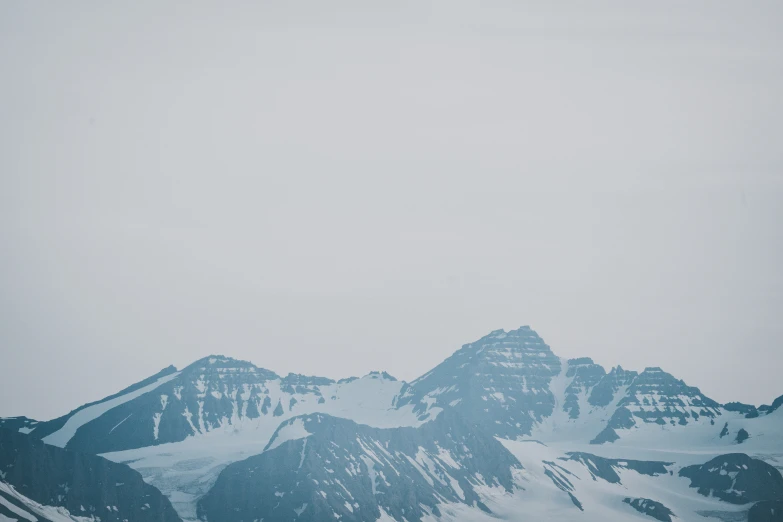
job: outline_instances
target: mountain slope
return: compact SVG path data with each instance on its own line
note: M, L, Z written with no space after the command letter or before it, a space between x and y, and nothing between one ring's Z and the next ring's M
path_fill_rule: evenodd
M503 446L461 419L457 413L446 410L433 421L416 428L376 429L321 414L297 417L284 423L274 435L267 450L262 454L228 466L221 474L214 487L199 503L199 516L209 521L282 520L315 521L337 519L345 521L373 521L384 515L399 520L418 521L428 514L439 515L438 505L444 502L461 502L489 512L474 489L479 486L498 486L511 493L514 488L514 472L522 469L519 463Z
M28 435L5 429L0 429L0 503L5 507L4 516L26 518L18 512L13 516L14 506L19 510L36 513L43 518L55 519L58 515L67 516L66 510L75 516L100 518L104 522L140 521L176 522L181 521L168 499L153 487L145 483L139 474L126 466L114 463L97 456L73 452L46 444Z
M319 412L376 427L406 427L417 426L438 415L440 408L423 406L416 411L414 403L398 407L395 402L406 385L385 373L373 372L363 377L334 381L329 379L292 374L282 378L245 362L217 356L198 361L159 388L108 412L80 429L68 445L97 451L112 450L102 454L108 459L125 463L140 471L146 480L168 495L183 518L196 518L196 501L212 487L221 470L229 464L262 452L271 437L280 424L295 416ZM114 451L125 446L133 449Z
M104 412L120 404L152 389L176 372L175 366L170 366L157 373L114 394L97 401L83 405L62 416L52 420L42 422L24 417L19 417L0 419L0 427L16 429L24 433L29 433L33 438L46 439L47 443L60 447L64 447L72 435L80 426Z
M561 372L561 362L533 329L526 326L510 332L497 330L473 343L465 345L442 363L426 374L413 382L400 399L400 404L428 404L443 408L451 406L466 418L494 435L509 438L529 434L534 424L551 415L555 405L555 400L549 388L550 380Z
M189 437L215 432L239 430L267 423L269 435L285 417L316 411L333 412L375 425L416 425L419 421L410 408L389 412L403 384L387 375L372 374L365 380L349 379L337 382L329 379L292 374L282 378L271 372L247 362L220 356L213 356L195 362L180 372L172 374L156 382L153 393L149 390L119 404L80 426L67 441L66 448L106 453L183 441ZM47 443L56 436L63 441L62 430L46 438Z

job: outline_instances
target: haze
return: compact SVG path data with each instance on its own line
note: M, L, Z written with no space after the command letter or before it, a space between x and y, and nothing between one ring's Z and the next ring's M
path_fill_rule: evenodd
M381 369L411 381L462 346L496 329L532 325L561 357L590 356L606 367L660 366L721 402L769 403L783 392L783 271L783 9L780 2L680 2L572 4L569 8L521 2L263 3L92 2L40 3L17 1L0 5L0 351L0 414L50 418L114 392L171 364L181 367L212 352L226 354L277 371L344 377Z

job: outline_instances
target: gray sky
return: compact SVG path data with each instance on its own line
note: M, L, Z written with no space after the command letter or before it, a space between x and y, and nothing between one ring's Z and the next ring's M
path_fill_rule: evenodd
M276 371L343 377L381 368L408 381L423 373L460 347L495 329L532 325L561 357L590 356L605 366L660 366L720 401L769 402L783 392L783 231L783 5L779 2L717 2L575 3L555 9L546 2L247 2L223 3L167 2L7 2L0 3L0 415L55 416L135 382L172 363L180 367L209 353L224 353Z

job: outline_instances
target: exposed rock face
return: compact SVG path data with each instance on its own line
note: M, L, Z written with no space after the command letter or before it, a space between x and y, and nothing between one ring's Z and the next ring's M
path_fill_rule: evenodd
M615 430L620 429L629 429L636 425L633 415L630 410L624 407L617 408L607 424L606 428L599 433L590 443L593 444L602 444L608 442L614 442L620 438Z
M579 417L580 411L578 398L581 393L586 393L593 388L605 377L606 373L602 366L596 364L589 358L584 358L572 359L568 361L568 369L566 373L566 377L573 378L565 391L566 395L563 406L563 410L569 413L570 418L575 419Z
M748 522L783 522L783 501L760 501L752 506L748 513Z
M168 500L155 488L143 482L140 474L124 465L114 463L97 456L78 453L47 445L33 437L5 429L0 429L0 481L12 486L22 495L40 504L65 508L73 515L99 518L104 522L180 522L179 518Z
M720 406L717 402L703 395L698 388L688 386L681 380L676 379L656 366L645 369L633 382L624 398L619 402L618 406L627 407L636 417L648 422L654 422L659 424L672 423L687 423L689 419L697 419L702 416L711 418L721 414L719 410Z
M621 366L617 366L608 373L595 385L590 394L588 401L591 405L603 407L612 403L618 391L630 385L638 375L638 372L624 370Z
M16 417L0 418L0 428L3 428L23 433L31 433L40 422L21 415L20 417Z
M533 424L552 414L556 400L548 387L551 379L560 373L561 361L535 332L526 326L509 332L498 330L473 343L465 345L433 370L412 383L400 400L399 404L421 403L454 408L466 418L496 436L511 438L530 433Z
M62 428L66 423L70 419L76 414L92 406L108 402L118 397L135 391L143 388L155 382L163 377L176 373L176 367L170 366L149 377L122 390L117 393L94 402L83 405L67 414L52 420L43 422L37 422L33 421L30 425L33 429L29 432L32 437L39 439L43 439Z
M766 414L770 414L774 412L780 408L783 404L783 394L773 401L772 405L764 405L758 408L759 412L762 412Z
M731 402L723 405L724 410L736 412L744 414L746 418L754 418L759 416L758 410L755 406L751 405L744 404L739 402Z
M335 381L324 377L309 376L298 374L290 373L285 377L280 380L280 390L291 395L298 394L302 395L313 394L317 396L321 395L319 387L334 384ZM277 378L271 371L269 374L262 376L262 379Z
M556 487L567 494L574 506L578 508L580 511L584 511L584 507L577 497L574 495L575 487L572 481L575 477L573 474L566 469L555 462L547 461L543 461L544 467L544 473L552 482Z
M344 521L374 521L384 514L399 520L419 521L426 514L439 515L438 504L442 502L461 502L488 510L474 490L480 484L498 486L510 492L513 488L512 469L521 469L521 465L499 442L477 430L453 411L444 411L436 419L417 428L376 429L321 414L293 418L281 425L264 453L230 465L220 475L214 487L199 503L199 517L228 522L247 520L281 521L295 519L302 522L338 519Z
M625 386L625 394L617 403L617 408L605 427L590 443L594 444L610 443L620 439L617 429L631 429L639 422L663 425L684 425L700 419L710 419L713 424L716 417L722 415L720 404L702 394L698 388L689 386L657 367L650 367L638 375L620 370L613 370L593 388L590 400L599 405L609 404L616 397L612 394Z
M691 479L691 487L698 488L699 493L706 496L712 495L730 503L739 504L764 500L783 500L783 478L778 470L770 464L741 453L736 453L719 456L702 465L689 466L680 470L679 475Z
M664 475L669 473L666 466L672 466L672 463L656 461L645 461L614 459L610 459L586 453L579 452L569 453L569 460L581 462L589 471L593 479L600 478L608 482L620 484L621 480L617 472L618 469L629 469L641 474L652 476Z
M672 522L672 517L674 514L671 510L659 502L644 498L625 498L623 501L641 513L642 513L663 522Z

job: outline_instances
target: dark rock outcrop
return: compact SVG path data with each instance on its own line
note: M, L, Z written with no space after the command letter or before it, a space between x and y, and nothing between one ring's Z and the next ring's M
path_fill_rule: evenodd
M755 406L742 403L738 402L730 402L723 405L723 408L727 411L735 412L743 414L747 418L755 418L759 416L759 411Z
M741 453L735 453L719 456L702 465L693 465L681 469L679 475L691 479L690 487L698 488L698 493L707 496L711 495L730 503L743 504L755 501L768 500L783 500L783 478L777 468L761 460L755 459Z
M29 426L34 428L29 433L33 438L42 439L62 428L65 424L74 414L91 406L97 405L142 388L151 384L161 378L176 372L175 366L170 366L157 373L118 392L100 400L85 404L73 410L67 414L49 421L39 422Z
M672 522L672 517L674 514L671 510L659 502L650 499L642 498L625 498L623 501L641 513L642 513L663 522Z
M556 487L562 491L567 493L572 502L580 511L584 511L584 508L581 502L574 494L575 490L573 483L571 481L574 477L568 470L553 462L548 461L544 461L544 472L546 476L550 478Z
M99 518L104 522L181 522L168 499L155 488L145 483L139 473L124 465L111 462L98 456L74 452L48 445L28 435L5 429L0 429L0 481L10 484L22 495L40 504L65 508L73 515Z
M773 401L772 405L765 405L758 408L759 411L766 414L770 414L778 410L783 404L783 394Z
M568 460L576 461L582 463L588 470L593 480L602 479L610 483L620 484L620 477L617 473L617 469L629 469L645 475L652 476L664 475L668 474L667 466L671 466L672 463L657 461L646 461L615 459L611 459L597 456L592 454L579 452L568 453Z
M571 419L579 418L580 412L578 397L580 393L586 393L591 390L605 377L606 373L603 367L594 363L591 358L586 357L569 360L566 376L572 379L565 391L566 396L563 406L563 410L569 413Z
M753 505L748 512L748 522L783 522L783 501L760 501Z
M602 407L607 406L615 400L615 396L620 388L630 385L638 375L638 372L624 370L621 366L617 366L604 376L593 388L588 399L590 405Z
M31 433L37 426L41 422L24 416L20 416L18 417L14 417L0 418L0 428L3 428L24 433Z
M615 429L629 429L636 425L632 412L624 407L619 407L614 413L607 424L607 426L589 443L596 444L610 443L620 438Z

